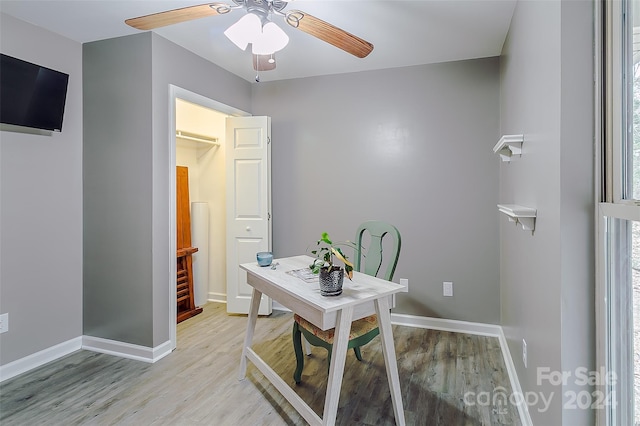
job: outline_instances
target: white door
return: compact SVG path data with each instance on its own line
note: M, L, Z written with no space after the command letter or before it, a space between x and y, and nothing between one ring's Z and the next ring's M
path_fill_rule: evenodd
M239 268L239 264L256 261L256 253L262 251L271 251L271 222L270 217L271 207L270 142L271 124L270 117L228 117L226 121L226 136L225 155L226 159L227 253L227 312L232 313L249 313L252 289L246 282L246 272ZM258 314L265 315L271 314L272 308L271 299L263 295Z

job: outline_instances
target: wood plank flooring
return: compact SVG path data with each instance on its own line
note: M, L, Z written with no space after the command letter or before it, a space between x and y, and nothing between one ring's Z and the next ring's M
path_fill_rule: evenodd
M3 426L26 425L305 425L305 421L250 362L245 381L236 380L247 317L227 314L225 304L207 303L202 314L178 324L178 349L154 365L87 351L79 351L0 384L0 422ZM479 404L474 396L485 391L491 396L499 388L509 395L511 391L497 338L397 326L393 327L407 425L521 425L515 406ZM395 425L380 342L378 338L362 349L364 361L358 362L352 351L348 352L337 420L338 425ZM321 416L327 377L326 350L314 347L312 355L306 358L301 385L295 386L292 376L295 366L295 357L291 341L292 313L275 311L273 315L259 318L254 339L254 349Z

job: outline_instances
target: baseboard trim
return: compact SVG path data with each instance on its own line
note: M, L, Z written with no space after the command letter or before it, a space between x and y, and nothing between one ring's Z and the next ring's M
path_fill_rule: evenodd
M272 300L272 309L275 310L283 311L288 312L292 312L290 309L281 304L274 300Z
M500 343L501 349L512 389L512 393L515 395L523 395L523 391L519 382L514 362L510 352L508 344L502 328L500 328L500 333L498 337ZM533 425L528 408L526 403L522 402L517 406L521 422L525 426L531 426Z
M211 292L209 293L208 294L208 299L206 299L210 302L227 303L227 295L222 293L219 293Z
M154 363L173 351L169 340L154 348L118 341L90 336L82 336L82 349L121 357L150 363Z
M499 325L488 324L471 322L456 320L417 316L392 313L391 318L392 324L421 328L433 329L443 331L457 332L478 335L497 337L503 332Z
M9 363L5 365L0 366L0 382L10 379L18 375L36 368L81 349L82 345L82 336L79 336L22 358Z

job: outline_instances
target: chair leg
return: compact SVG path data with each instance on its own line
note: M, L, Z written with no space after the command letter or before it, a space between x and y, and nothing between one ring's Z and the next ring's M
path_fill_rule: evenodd
M301 376L304 364L304 357L302 349L301 332L299 328L298 323L294 321L293 328L293 333L292 333L294 349L296 357L297 364L294 373L293 377L296 384L300 384L301 380Z
M355 354L357 359L360 361L364 361L363 360L361 353L360 348L361 347L357 346L353 348Z

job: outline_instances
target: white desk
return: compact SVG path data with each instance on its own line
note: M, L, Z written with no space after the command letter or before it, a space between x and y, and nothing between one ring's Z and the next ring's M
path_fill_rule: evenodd
M394 344L390 319L390 301L393 294L404 291L405 287L398 284L356 272L352 281L345 277L342 295L330 297L321 296L318 283L308 283L287 273L287 271L305 268L314 260L307 255L273 260L279 264L275 270L268 267L260 267L254 262L240 265L247 273L247 283L253 287L252 299L240 366L239 379L245 379L247 360L251 361L311 425L334 425L336 417L348 343L348 337L352 321L377 312L381 341L397 425L405 425L404 414ZM323 415L321 419L270 366L265 363L251 347L257 318L260 299L262 294L267 295L324 330L336 327L332 359L331 360Z

